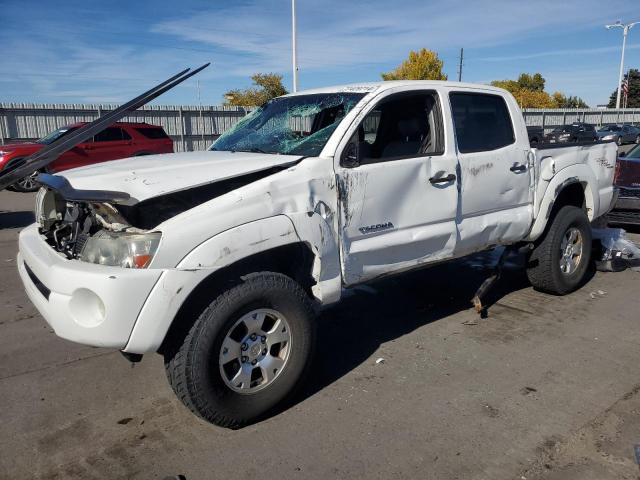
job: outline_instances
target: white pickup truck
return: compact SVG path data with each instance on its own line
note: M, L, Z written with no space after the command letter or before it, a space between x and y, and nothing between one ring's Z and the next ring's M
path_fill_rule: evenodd
M339 300L345 289L385 276L446 261L500 245L530 247L527 274L535 289L561 295L579 287L591 258L591 221L607 213L615 199L612 184L617 148L612 142L532 150L522 115L511 94L490 86L428 81L399 81L324 88L278 97L250 114L219 138L208 151L131 158L39 177L43 185L37 197L36 223L20 232L18 268L30 299L59 336L80 343L117 349L134 361L147 351L163 354L168 377L175 392L189 409L209 421L233 429L262 418L296 389L308 369L314 345L314 311Z

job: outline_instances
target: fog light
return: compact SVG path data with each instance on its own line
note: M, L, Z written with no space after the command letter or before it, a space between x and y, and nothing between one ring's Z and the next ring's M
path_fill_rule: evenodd
M69 307L72 318L77 324L83 327L90 328L100 325L105 320L105 306L101 299L93 291L82 288L74 291L69 302Z

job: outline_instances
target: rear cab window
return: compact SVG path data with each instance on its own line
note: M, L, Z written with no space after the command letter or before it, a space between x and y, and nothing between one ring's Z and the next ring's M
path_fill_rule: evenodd
M511 116L504 98L498 95L472 92L451 92L450 97L451 105L458 149L461 153L470 153L496 150L515 143L515 136Z

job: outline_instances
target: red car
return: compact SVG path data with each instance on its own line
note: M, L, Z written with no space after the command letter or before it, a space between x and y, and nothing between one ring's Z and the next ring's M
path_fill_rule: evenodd
M144 123L116 123L96 135L90 140L77 146L63 154L57 159L46 167L47 172L51 173L101 162L135 156L166 153L173 153L173 142L161 127ZM21 143L0 145L0 171L10 164L34 153L61 137L68 134L86 123L77 123L60 128L33 143ZM12 190L24 192L37 190L39 187L35 179L38 172L21 180L10 187Z
M625 154L620 152L616 167L616 172L614 183L619 189L619 196L613 209L609 214L608 218L610 223L640 225L640 144Z

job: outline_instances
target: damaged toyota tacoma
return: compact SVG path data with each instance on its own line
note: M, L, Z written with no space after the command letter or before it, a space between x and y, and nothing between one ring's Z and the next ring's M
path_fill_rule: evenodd
M235 429L264 417L294 392L308 372L315 341L315 311L340 300L346 289L381 277L432 265L502 245L528 251L527 275L534 288L561 296L579 287L590 262L592 240L590 222L608 213L615 199L612 183L617 148L612 142L531 148L523 118L514 98L506 91L488 86L436 81L396 81L316 89L275 98L245 117L205 151L130 158L38 177L42 187L37 196L36 222L20 232L18 269L29 297L59 337L84 344L120 350L133 361L149 351L163 354L168 379L177 396L194 413L215 424Z

